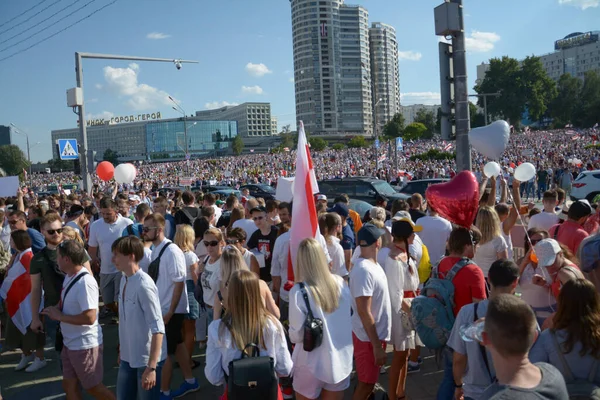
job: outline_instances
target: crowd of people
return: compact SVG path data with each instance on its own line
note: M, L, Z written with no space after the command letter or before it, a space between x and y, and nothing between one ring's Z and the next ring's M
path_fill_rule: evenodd
M389 399L406 399L407 375L420 372L423 346L439 355L444 372L437 399L566 399L579 391L600 387L600 286L599 263L583 253L587 245L599 242L600 200L569 202L565 175L598 166L600 155L562 131L514 135L503 162L503 177L487 179L476 166L482 190L475 224L469 227L457 226L434 210L420 194L391 203L389 210L375 206L363 217L350 208L349 197L341 193L332 202L323 196L314 197L319 229L316 237L301 241L295 261L290 257L293 204L249 196L220 198L212 193L181 191L167 198L156 193L155 187L178 185L176 174L186 163L141 165L135 186L107 186L94 192L37 196L34 190L19 190L16 197L0 198L0 296L3 300L2 333L6 347L23 352L16 369L32 373L47 366L43 351L47 335L55 346L68 398L80 398L82 389L97 399L172 399L203 390L197 377L202 373L211 384L224 387L222 399L342 399L350 389L354 400L369 400L387 362L387 346L394 348L387 374ZM294 167L291 154L276 154L191 162L198 180L238 184L256 180L267 183ZM389 179L390 164L386 159L379 170L367 162L368 150L319 152L312 155L318 178L363 174ZM532 203L522 206L523 184L510 176L511 163L534 161L539 169L534 184L544 202L542 211ZM453 161L413 161L402 165L414 177L452 177ZM114 393L104 384L104 350L119 352L119 373ZM118 348L104 349L101 320L118 325ZM517 252L510 232L521 223L528 229L523 251ZM428 141L405 144L404 157L441 146ZM191 357L197 347L206 353L204 366ZM175 362L182 371L183 382L171 382ZM433 317L429 306L447 313L445 322ZM568 165L565 158L582 159L584 165ZM69 175L61 175L53 184L68 184ZM353 370L358 384L349 389ZM464 332L480 329L475 339Z

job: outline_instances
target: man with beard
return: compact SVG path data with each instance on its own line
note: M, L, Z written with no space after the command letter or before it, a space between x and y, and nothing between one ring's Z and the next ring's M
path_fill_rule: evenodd
M49 213L42 218L40 222L41 232L46 240L46 246L32 258L30 265L30 272L32 288L30 298L33 315L30 327L33 332L46 332L54 343L56 339L56 332L59 323L46 317L44 321L45 329L43 327L39 312L41 302L42 288L44 292L44 307L55 306L59 303L61 291L65 275L59 268L57 262L57 247L63 240L63 221L57 213ZM89 261L83 264L85 268L91 272Z
M117 316L118 310L117 301L122 273L118 271L112 262L112 244L121 236L124 229L133 223L130 219L119 215L117 205L111 198L103 198L100 202L100 212L103 218L94 222L91 226L89 236L89 253L92 259L92 265L96 271L100 267L100 289L105 306Z

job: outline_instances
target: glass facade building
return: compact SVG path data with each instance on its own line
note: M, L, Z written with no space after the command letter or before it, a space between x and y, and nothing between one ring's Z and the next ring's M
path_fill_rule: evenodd
M190 154L205 154L229 149L232 141L238 134L237 121L202 121L188 120L185 122L182 120L171 120L147 123L145 127L146 131L146 155L151 159L153 154L162 154L167 153L170 155L185 154L186 149L185 128L185 124L187 124L187 149Z

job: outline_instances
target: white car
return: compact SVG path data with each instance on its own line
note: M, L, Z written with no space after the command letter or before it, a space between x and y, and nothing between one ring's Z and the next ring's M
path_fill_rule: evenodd
M600 195L600 170L595 170L591 171L584 171L579 174L573 183L571 193L570 195L573 201L574 200L586 199L591 202L598 195Z

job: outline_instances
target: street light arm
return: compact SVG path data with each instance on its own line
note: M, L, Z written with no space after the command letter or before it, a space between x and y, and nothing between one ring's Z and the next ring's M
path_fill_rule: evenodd
M145 57L127 56L104 54L92 53L76 52L82 58L105 59L121 60L136 61L142 61L165 62L169 62L171 63L175 62L184 63L199 63L198 61L190 60L175 59L159 58Z

